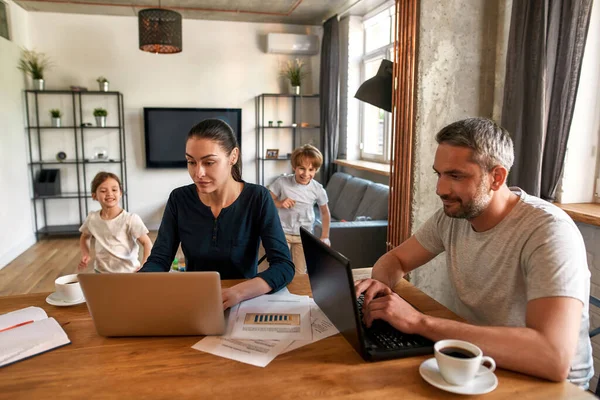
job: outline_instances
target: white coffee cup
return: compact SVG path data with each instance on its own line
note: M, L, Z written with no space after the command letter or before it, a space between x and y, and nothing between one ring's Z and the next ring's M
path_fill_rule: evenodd
M480 375L480 366L484 365L490 371L496 370L496 363L492 357L484 356L480 348L473 344L465 341L457 340L442 340L435 343L434 348L435 357L441 374L445 381L453 385L464 385L468 383L478 375ZM490 363L489 367L483 364L486 363Z
M55 296L59 299L66 302L74 302L78 301L83 298L83 293L80 284L78 280L77 274L71 274L60 277L55 280Z

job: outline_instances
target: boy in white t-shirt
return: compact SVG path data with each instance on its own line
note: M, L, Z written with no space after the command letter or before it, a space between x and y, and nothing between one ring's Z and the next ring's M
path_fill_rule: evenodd
M99 172L94 178L91 186L92 198L100 203L102 210L90 212L79 230L82 234L80 240L80 246L82 257L77 269L82 270L86 268L90 260L90 243L92 236L95 240L95 263L94 268L95 272L106 273L136 272L143 265L150 254L152 243L148 235L148 230L138 215L125 211L120 207L119 202L122 196L122 186L120 180L115 174L107 172ZM141 265L138 259L139 243L145 248Z
M307 144L294 150L291 157L291 162L294 174L279 177L269 188L278 211L287 242L292 254L292 259L295 265L296 274L306 274L306 265L299 231L301 226L312 231L315 218L314 207L315 201L320 209L322 224L322 233L321 240L330 246L329 231L331 218L328 206L328 197L322 185L313 179L323 162L322 154L316 147Z

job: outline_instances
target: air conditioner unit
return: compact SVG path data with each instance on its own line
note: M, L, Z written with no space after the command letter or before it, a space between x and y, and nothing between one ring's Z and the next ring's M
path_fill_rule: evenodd
M305 55L316 55L319 51L319 41L318 36L314 35L291 34L279 33L269 33L267 36L267 52L271 53Z

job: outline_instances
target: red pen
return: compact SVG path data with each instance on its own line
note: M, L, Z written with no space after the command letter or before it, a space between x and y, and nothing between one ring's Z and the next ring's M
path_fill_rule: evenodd
M30 321L26 321L3 329L0 329L0 332L3 332L9 330L25 325L35 322L32 320L28 320Z

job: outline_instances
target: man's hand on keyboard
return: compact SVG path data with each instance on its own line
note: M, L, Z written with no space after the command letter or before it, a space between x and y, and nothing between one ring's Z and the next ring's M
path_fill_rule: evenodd
M355 289L357 299L364 292L364 307L367 307L373 298L389 295L393 292L388 286L377 280L371 279L363 279L355 282Z
M386 321L395 328L405 333L411 334L416 333L416 327L421 320L422 314L416 310L408 303L394 292L385 296L375 298L363 309L364 321L367 327L371 327L374 320L381 319Z

